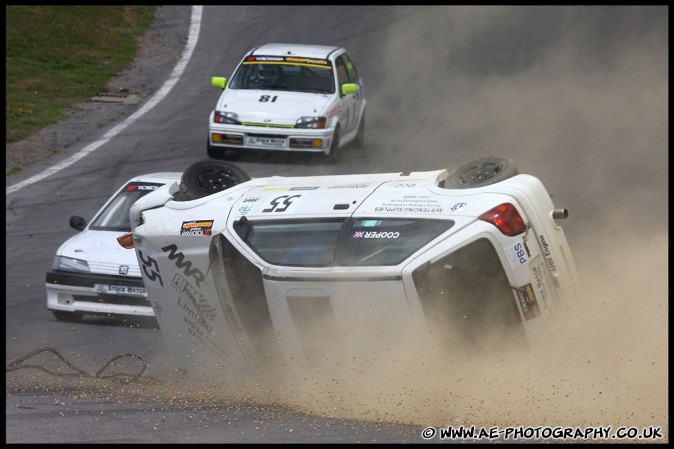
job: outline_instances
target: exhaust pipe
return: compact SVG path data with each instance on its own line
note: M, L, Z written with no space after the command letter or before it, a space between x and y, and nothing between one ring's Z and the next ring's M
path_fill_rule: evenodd
M568 211L565 207L560 209L554 209L552 212L552 218L555 219L564 219L568 217Z

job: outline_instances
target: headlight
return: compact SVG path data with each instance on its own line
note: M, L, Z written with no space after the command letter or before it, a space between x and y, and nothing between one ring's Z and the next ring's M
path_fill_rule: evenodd
M304 116L297 120L295 127L298 128L323 129L326 127L326 123L327 121L326 117L322 117L314 116L315 117L308 116Z
M67 271L78 272L84 272L89 273L90 271L88 264L85 260L78 259L62 256L55 256L52 267L53 270Z
M238 125L242 124L238 121L238 117L237 113L220 111L214 111L213 122L215 123L230 124L234 124Z

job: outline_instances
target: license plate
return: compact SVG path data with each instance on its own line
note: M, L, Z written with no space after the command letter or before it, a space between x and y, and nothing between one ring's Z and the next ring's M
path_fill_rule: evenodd
M285 138L278 138L256 137L249 137L247 142L251 145L256 145L276 147L283 147L285 144Z
M147 294L145 288L132 286L121 285L95 284L95 288L97 292L105 294L119 295L132 296L146 296Z

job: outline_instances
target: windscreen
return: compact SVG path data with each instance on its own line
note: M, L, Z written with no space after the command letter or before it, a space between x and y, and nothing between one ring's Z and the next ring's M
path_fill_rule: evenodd
M137 182L131 182L126 185L97 215L92 222L89 229L96 230L131 232L130 218L129 214L131 206L141 197L163 185L162 183Z
M335 81L331 63L327 60L301 57L265 56L249 56L240 66L234 75L229 85L231 89L259 89L331 94L335 92Z

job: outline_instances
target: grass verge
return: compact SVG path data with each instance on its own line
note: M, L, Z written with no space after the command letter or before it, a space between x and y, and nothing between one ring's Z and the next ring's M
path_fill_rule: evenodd
M22 140L41 129L64 118L68 107L106 90L106 83L115 74L123 70L134 60L138 47L138 38L147 31L154 17L155 6L100 6L96 5L74 6L26 6L12 5L6 7L6 144Z

